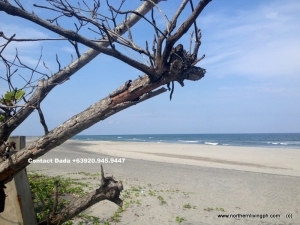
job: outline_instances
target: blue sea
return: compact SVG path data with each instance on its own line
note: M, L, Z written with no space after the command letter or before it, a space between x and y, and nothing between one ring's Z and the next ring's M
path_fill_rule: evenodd
M300 133L271 133L269 134L265 133L261 134L255 133L257 134L148 134L126 135L77 135L72 138L73 140L96 141L105 141L128 142L145 142L166 143L189 144L213 145L224 146L237 146L258 147L289 148L293 148L300 149Z

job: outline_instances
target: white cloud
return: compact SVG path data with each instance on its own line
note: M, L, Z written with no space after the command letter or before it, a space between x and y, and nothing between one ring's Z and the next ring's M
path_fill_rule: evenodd
M32 66L36 65L38 61L39 56L41 49L41 42L36 41L34 42L11 42L5 49L3 53L4 53L6 58L11 60L15 57L16 51L17 48L18 52L18 53L23 63ZM36 29L28 27L25 28L18 25L14 24L0 22L1 31L3 31L5 36L7 37L11 37L12 35L16 34L15 38L21 39L28 38L33 38L37 39L42 38L48 38L50 37L46 34ZM6 43L5 39L0 38L0 45Z
M206 53L207 58L200 63L211 74L219 76L234 75L242 75L263 77L268 76L278 76L295 77L299 75L300 71L300 64L297 62L300 57L300 32L299 27L300 13L300 1L288 1L284 4L281 2L264 2L264 4L248 11L231 11L230 13L222 12L217 12L200 19L200 27L203 27L203 48Z

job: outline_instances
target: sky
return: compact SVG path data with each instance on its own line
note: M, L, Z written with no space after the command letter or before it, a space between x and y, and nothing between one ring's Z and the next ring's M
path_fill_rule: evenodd
M300 13L300 1L296 0L280 1L259 1L212 0L197 19L198 26L202 33L202 43L198 54L207 56L196 65L205 68L207 72L204 78L196 82L186 81L183 88L176 82L172 101L169 100L169 93L163 94L125 110L106 119L85 130L80 134L160 134L205 133L281 133L300 132ZM52 129L107 95L128 80L137 78L141 72L111 57L100 54L93 62L78 72L68 81L54 89L41 104L48 127ZM54 74L58 68L55 58L56 52L61 62L65 67L71 60L70 54L75 54L72 46L66 42L32 42L12 44L4 51L8 58L13 56L17 47L22 60L32 66L36 64L43 45L43 60ZM9 35L16 33L18 38L35 37L56 37L58 36L31 23L1 12L0 30ZM36 112L34 113L12 134L30 136L43 134L43 130ZM152 42L153 30L145 28L145 23L140 23L132 29L134 40L141 46L145 46L145 40ZM173 1L169 0L159 3L160 9L171 19L176 6ZM123 8L135 8L142 1L127 1ZM190 34L188 33L180 41L187 49L189 45ZM4 94L7 89L5 82L0 79L0 94ZM35 9L36 14L42 13L45 18L51 18L51 13L44 13L39 9ZM22 1L26 9L31 9L33 1ZM161 27L165 24L158 12L156 17ZM21 86L20 76L16 76L14 81ZM190 11L186 10L182 16L188 16ZM141 61L146 63L142 57L134 55ZM1 64L0 72L4 73L4 69ZM81 46L80 50L84 52L86 48ZM66 27L71 25L62 23ZM23 76L30 76L24 72Z

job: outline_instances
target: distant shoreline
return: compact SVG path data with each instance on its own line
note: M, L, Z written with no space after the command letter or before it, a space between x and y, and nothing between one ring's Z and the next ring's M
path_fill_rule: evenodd
M296 149L286 149L283 152L281 149L271 148L235 147L229 146L192 145L186 144L161 143L121 142L86 141L87 145L81 147L86 151L94 153L99 153L113 157L119 157L145 160L190 165L229 169L277 174L296 176L300 177L300 164L298 163L300 158L300 152ZM75 144L77 141L71 141Z
M181 144L197 145L212 146L221 146L242 147L246 147L282 149L300 149L300 133L257 133L253 134L147 134L125 135L76 135L69 140L88 141L105 141L127 143L125 142L144 143L158 143ZM30 137L30 136L26 138L35 139L39 137Z

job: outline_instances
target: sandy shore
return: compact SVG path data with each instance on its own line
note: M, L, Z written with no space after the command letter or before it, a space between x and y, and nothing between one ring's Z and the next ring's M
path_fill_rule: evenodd
M179 224L180 217L185 219L180 223L186 225L217 224L300 224L300 149L279 149L249 148L175 144L107 142L91 142L69 141L43 156L44 159L69 159L72 163L31 164L28 169L51 175L64 175L69 177L71 173L82 172L95 173L100 171L100 164L82 163L73 163L71 159L82 158L125 158L124 163L117 163L103 164L106 174L115 176L115 180L123 180L125 190L130 194L130 198L124 196L124 200L131 203L128 209L121 213L121 221L117 223L121 225L130 224L134 225L147 224ZM108 221L118 208L110 202L101 202L88 209L86 213L99 217L104 221ZM218 214L235 216L250 214L261 215L266 218L218 218ZM99 181L95 180L91 184L97 185ZM292 215L292 218L286 218L286 215ZM278 218L270 218L272 214ZM165 204L160 200L164 200Z
M200 166L218 168L240 170L245 171L260 172L296 176L300 176L300 149L286 149L264 148L237 147L225 146L196 145L184 144L147 143L114 142L109 142L91 141L92 145L86 147L87 150L97 153L106 154L112 156L155 161Z

